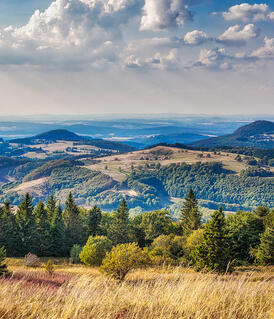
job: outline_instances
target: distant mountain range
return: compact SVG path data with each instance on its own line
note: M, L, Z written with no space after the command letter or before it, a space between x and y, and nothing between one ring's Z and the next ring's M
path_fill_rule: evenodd
M235 147L233 146L246 147L252 147L270 149L274 148L274 122L260 120L239 128L232 134L225 135L217 137L211 138L196 142L192 143L193 146L198 147L207 147L224 146L228 146Z

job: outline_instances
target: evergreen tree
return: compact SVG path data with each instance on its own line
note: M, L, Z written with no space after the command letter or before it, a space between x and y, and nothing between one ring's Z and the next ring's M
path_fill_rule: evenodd
M129 222L128 209L127 204L125 198L123 198L122 202L118 208L116 214L115 212L114 220L111 226L110 233L111 240L113 241L114 245L116 245L129 242Z
M48 219L48 215L43 202L41 200L37 206L34 211L35 221L35 253L39 256L49 256L50 254L50 223Z
M14 257L16 256L20 256L20 249L21 243L19 235L19 230L17 226L15 214L12 212L11 207L9 202L6 202L3 208L2 207L1 222L0 220L1 229L0 231L2 239L1 241L1 245L5 246L7 251L7 255L10 256Z
M102 213L99 207L95 206L88 212L87 225L87 230L88 236L94 236L98 235L99 231L99 227L102 217Z
M215 211L210 220L206 224L204 229L202 243L198 245L194 252L194 259L196 264L196 268L198 271L202 270L222 272L226 270L229 263L229 258L227 240L225 234L225 217L221 207L219 211Z
M65 229L62 214L62 209L60 205L55 209L54 213L53 218L51 222L50 229L50 236L51 242L50 246L51 256L57 257L61 257L65 256L66 252L65 247Z
M257 263L261 265L273 265L274 263L274 229L268 227L262 235L261 234L260 244L255 254L256 260Z
M199 229L201 226L201 214L199 211L198 206L198 202L196 198L192 189L190 189L189 193L185 199L183 207L181 211L181 219L182 231L184 236L187 237L195 230Z
M30 196L27 192L23 201L20 205L18 211L16 215L16 219L19 230L19 234L21 242L21 254L24 255L28 253L29 252L33 252L34 248L35 250L34 244L35 222L34 218L32 201Z
M63 218L65 227L66 239L66 246L68 254L71 248L74 244L81 244L82 234L82 230L80 216L80 212L78 207L75 203L72 193L69 193L68 199L67 200L65 209L63 213Z
M55 214L55 211L57 207L56 206L56 200L54 196L55 195L50 195L50 196L47 202L46 207L47 212L49 220L51 221Z

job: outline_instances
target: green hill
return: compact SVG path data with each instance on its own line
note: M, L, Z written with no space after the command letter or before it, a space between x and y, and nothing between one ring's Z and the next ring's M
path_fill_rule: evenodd
M274 123L269 121L256 121L238 129L232 134L211 138L196 142L191 145L198 147L203 147L226 146L253 147L270 149L274 148Z

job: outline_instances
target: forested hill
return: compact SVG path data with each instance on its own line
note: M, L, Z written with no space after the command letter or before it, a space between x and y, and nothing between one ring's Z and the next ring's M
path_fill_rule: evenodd
M274 148L274 122L268 121L255 121L255 122L239 128L232 134L207 139L193 143L194 146L199 147L229 146L252 147L271 149Z

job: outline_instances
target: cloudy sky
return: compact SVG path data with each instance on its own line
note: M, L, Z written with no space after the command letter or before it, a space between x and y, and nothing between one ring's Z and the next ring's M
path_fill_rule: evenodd
M170 113L237 114L274 113L274 1L269 1L185 0L0 0L0 105L1 115L48 114L141 113Z

